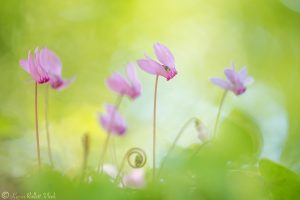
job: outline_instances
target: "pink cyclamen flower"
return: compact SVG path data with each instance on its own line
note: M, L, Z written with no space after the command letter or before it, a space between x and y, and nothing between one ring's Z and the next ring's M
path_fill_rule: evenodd
M118 73L114 73L113 75L108 78L106 82L109 88L113 91L120 94L121 95L127 95L129 98L134 99L141 95L141 84L137 76L136 71L134 66L131 63L127 65L127 74L129 81L128 81L124 78Z
M151 74L163 76L164 77L168 80L172 79L177 73L175 66L175 61L174 57L169 49L165 46L159 43L155 43L157 44L154 44L154 49L156 56L159 61L159 62L156 61L145 55L145 58L143 59L138 60L137 62L141 69Z
M106 114L102 114L99 119L102 126L105 129L110 133L115 134L120 136L125 134L126 130L127 130L127 126L125 121L122 117L117 111L114 105L107 105L106 108Z
M125 184L122 186L129 188L143 188L145 185L144 174L144 170L142 169L133 169L131 172L122 178L122 184Z
M41 59L40 54L38 48L35 49L34 58L32 57L31 52L32 51L29 51L27 60L24 59L20 60L20 64L23 69L28 73L30 74L34 81L38 84L43 84L49 82L50 78L48 71L48 69L44 67L41 63Z
M136 189L144 187L145 185L144 170L142 169L133 169L130 173L126 174L123 176L121 176L121 180L122 180L119 186L123 188L134 188ZM112 164L104 164L102 170L103 168L103 172L109 176L113 181L117 178L118 172L118 170L116 166Z
M247 69L248 68L244 67L239 71L235 71L234 63L233 65L232 63L232 68L228 68L224 70L224 74L225 74L228 80L224 80L220 78L211 78L210 80L216 85L226 90L230 90L231 91L238 96L239 95L243 94L246 90L248 85L252 82L253 82L253 78L249 76L248 77Z
M49 73L50 79L50 84L52 88L57 90L61 90L65 88L71 84L74 80L74 78L68 79L69 80L64 80L62 77L62 64L60 60L56 54L48 49L49 48L42 48L39 54L40 56L40 62L43 67L46 68Z

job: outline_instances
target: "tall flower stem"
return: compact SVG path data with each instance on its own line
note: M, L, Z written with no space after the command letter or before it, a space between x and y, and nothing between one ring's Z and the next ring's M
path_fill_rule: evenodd
M49 84L47 84L45 90L45 124L47 140L48 154L49 160L52 167L54 166L53 157L52 159L51 143L50 138L49 123L48 116L49 102L48 97L49 99Z
M227 95L228 91L226 90L223 94L221 100L218 110L218 111L214 127L213 136L213 138L216 137L216 134L218 126L220 116L221 110L222 110L225 98Z
M228 92L229 91L225 90L222 96L218 110L218 111L214 127L213 132L212 138L213 140L216 136L219 120L222 108L223 108L224 102ZM191 157L191 160L200 152L202 148L210 143L211 143L212 140L208 141L207 141L202 144L195 152Z
M160 177L160 175L167 160L167 159L171 154L171 153L174 149L178 141L188 126L193 122L199 120L195 117L190 118L188 121L187 120L180 130L177 135L175 139L172 144L172 145L169 149L166 155L162 161L160 166L159 175Z
M113 161L116 165L118 163L117 159L116 144L116 138L112 138L111 142L112 154Z
M97 171L99 174L102 165L103 165L104 160L108 147L111 136L111 129L114 119L115 114L118 110L122 101L123 97L123 95L120 95L117 99L117 101L115 105L115 112L113 113L111 118L109 124L107 132L107 136L103 146L102 152L101 152L99 161ZM102 170L101 171L102 173Z
M38 118L38 85L39 84L35 83L35 123L36 127L35 125L36 131L36 141L37 155L38 163L39 169L41 165L40 148L39 139L39 135Z
M90 138L88 133L85 133L82 138L83 152L83 157L82 170L82 174L81 179L83 180L85 176L87 166L88 162L88 158L90 147Z
M157 74L156 77L155 84L154 97L154 101L153 118L153 172L152 176L153 181L155 180L156 166L156 102L157 96L158 80L159 76Z

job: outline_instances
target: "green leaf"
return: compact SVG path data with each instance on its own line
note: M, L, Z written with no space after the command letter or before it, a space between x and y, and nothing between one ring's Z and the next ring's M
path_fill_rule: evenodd
M260 130L253 118L248 115L240 110L234 110L224 121L221 126L219 130L218 136L218 140L220 151L220 155L221 155L230 160L234 161L238 160L243 161L255 161L261 151L262 145L262 138Z
M266 159L262 159L259 164L259 166L260 172L263 177L266 184L267 189L269 190L270 194L273 199L278 199L282 200L299 199L300 195L300 179L298 175L294 172L283 166L270 160Z

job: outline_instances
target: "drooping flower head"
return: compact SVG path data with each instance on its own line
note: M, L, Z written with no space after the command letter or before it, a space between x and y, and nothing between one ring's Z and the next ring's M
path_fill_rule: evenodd
M137 188L135 189L141 188L145 186L144 174L144 170L142 169L133 169L131 172L123 177L122 182L124 185L122 186L129 188Z
M209 140L209 131L206 126L205 126L201 120L197 119L195 122L195 127L198 133L198 138L203 142L205 142Z
M106 82L109 88L113 91L121 95L125 95L132 99L134 99L141 95L141 84L137 76L135 68L133 64L129 63L127 66L127 71L128 81L124 78L118 73L115 73L108 78Z
M172 79L177 73L175 66L175 61L174 57L169 49L165 46L159 43L155 43L157 44L154 44L154 49L156 56L159 61L160 62L155 61L148 56L146 54L144 59L141 59L137 61L137 62L141 69L148 73L165 77L168 80Z
M117 111L114 105L107 105L106 108L106 113L101 115L99 119L102 126L108 132L112 134L119 135L119 136L124 135L127 129L127 126L125 121L122 117Z
M145 186L145 182L144 171L143 169L133 169L132 171L127 174L126 174L123 176L121 176L121 180L122 180L119 186L123 188L132 188L137 189L141 188ZM103 172L110 177L113 181L117 178L118 172L118 170L116 166L112 164L104 164L102 170L103 168Z
M23 68L26 72L27 71L38 84L48 83L49 82L52 88L55 89L60 90L68 86L73 80L74 79L67 80L63 80L62 77L62 65L59 59L53 52L46 48L42 48L40 51L36 47L34 55L34 59L32 58L30 50L29 52L28 59L26 60L20 60L20 64Z
M248 68L244 67L239 71L236 71L234 65L235 64L232 64L232 68L228 68L224 70L224 74L226 75L227 79L228 80L224 80L220 78L211 78L212 83L226 90L229 90L233 92L236 96L243 94L246 90L248 85L253 82L253 78L249 76L248 77L247 69Z
M43 84L49 82L50 78L48 71L48 69L44 67L41 63L41 59L40 54L38 48L35 49L34 58L32 57L31 52L32 51L29 51L27 60L25 59L20 60L20 64L23 69L28 73L30 74L34 81L38 84Z
M40 61L42 66L48 70L50 78L50 84L52 88L57 90L61 90L65 88L71 84L74 80L74 78L68 79L69 80L64 80L62 77L62 64L60 60L56 54L48 49L49 48L42 48L40 52Z

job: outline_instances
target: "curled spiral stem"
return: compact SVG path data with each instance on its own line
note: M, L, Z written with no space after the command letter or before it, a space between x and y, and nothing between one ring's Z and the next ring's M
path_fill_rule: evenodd
M122 160L122 162L118 171L118 173L115 179L115 183L117 183L119 180L122 172L126 162L126 159L128 164L131 168L138 169L136 168L141 168L146 164L147 160L147 156L145 152L145 151L138 147L133 147L135 148L131 148L127 151ZM134 156L135 155L133 162L132 160L132 156Z

